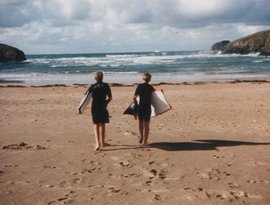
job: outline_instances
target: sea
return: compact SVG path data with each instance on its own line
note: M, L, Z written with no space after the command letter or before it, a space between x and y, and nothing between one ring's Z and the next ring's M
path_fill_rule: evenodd
M270 80L270 57L261 56L257 53L245 55L231 54L229 55L211 51L154 51L152 52L138 52L116 53L100 53L78 54L61 54L27 55L27 60L22 62L0 63L0 82L21 83L31 85L41 85L64 84L68 85L77 84L90 84L94 82L94 72L99 71L104 71L104 81L110 83L130 84L142 82L142 73L147 72L152 73L152 83L182 83L187 82L191 83L196 82L246 80Z

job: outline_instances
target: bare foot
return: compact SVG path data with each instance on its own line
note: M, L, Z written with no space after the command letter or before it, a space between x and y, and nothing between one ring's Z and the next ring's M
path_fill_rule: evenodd
M143 143L143 146L148 146L148 143Z
M98 145L97 144L94 150L95 151L99 150L100 146Z
M143 138L140 138L139 143L142 143L143 142Z

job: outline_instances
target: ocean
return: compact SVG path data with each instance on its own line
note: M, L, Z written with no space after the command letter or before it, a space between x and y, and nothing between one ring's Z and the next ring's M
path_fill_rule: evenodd
M226 55L220 53L209 51L154 51L156 52L112 53L70 54L65 54L27 55L27 60L22 62L14 63L4 63L0 64L0 82L11 82L22 83L32 85L57 84L88 84L94 82L93 73L100 70L104 72L104 82L117 83L129 84L141 82L142 73L149 72L152 74L152 83L158 83L162 82L173 83L215 81L246 80L261 80L270 79L270 57L260 56L256 53L247 55L240 55L236 54Z

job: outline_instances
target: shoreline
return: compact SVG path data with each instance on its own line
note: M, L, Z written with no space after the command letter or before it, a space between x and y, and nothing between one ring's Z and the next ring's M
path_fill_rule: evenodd
M158 84L162 83L167 84L179 84L183 83L188 84L193 84L199 82L207 83L210 82L250 81L270 81L270 75L265 73L266 74L260 74L246 75L242 74L226 75L222 74L212 75L202 75L198 74L192 75L184 75L169 73L153 73L151 83L154 84ZM19 76L15 77L0 75L0 84L6 84L32 85L37 86L42 85L62 85L85 84L90 84L94 83L94 78L93 73L83 74L84 75L78 74L74 75L64 74L58 74L45 76L41 75L32 76ZM136 84L141 82L141 73L132 74L128 75L116 74L113 75L105 73L104 81L108 83L113 84L129 85Z
M217 80L209 81L204 81L184 82L166 82L152 83L150 84L154 86L167 85L196 85L215 84L227 84L246 83L259 83L257 84L266 83L270 83L270 79L254 79L244 80L236 79L234 80L223 80L215 81ZM24 82L0 80L0 88L3 87L75 87L73 86L82 87L88 86L92 83L86 84L82 84L78 83L72 84L37 84L39 85L33 84L25 84ZM139 85L139 83L110 83L108 84L112 87L131 87Z

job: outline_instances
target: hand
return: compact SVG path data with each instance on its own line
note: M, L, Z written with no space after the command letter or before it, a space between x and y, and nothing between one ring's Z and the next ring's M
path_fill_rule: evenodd
M133 115L135 120L137 120L138 116L138 114L136 113L134 114Z

